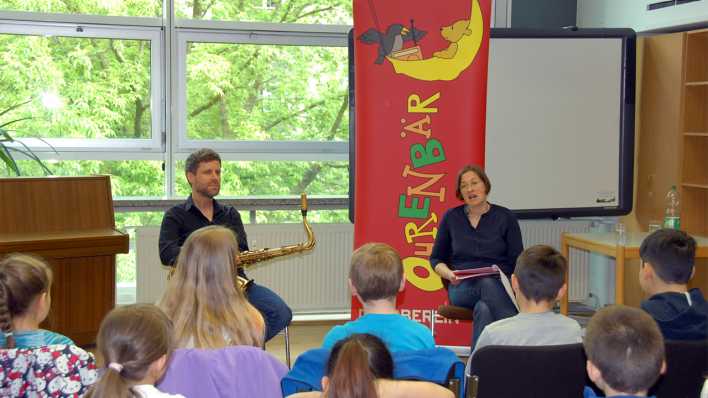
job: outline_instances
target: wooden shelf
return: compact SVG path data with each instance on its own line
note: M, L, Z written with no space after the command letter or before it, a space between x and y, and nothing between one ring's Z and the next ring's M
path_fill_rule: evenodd
M708 81L708 32L704 31L702 32L696 32L686 35L685 51L685 77L686 85L697 83L698 86L703 82Z
M691 36L694 35L699 35L708 33L708 28L705 28L701 29L694 30L687 32L687 35Z
M680 185L687 188L691 188L704 189L708 190L708 184L701 184L687 183L683 183Z
M681 203L682 227L688 233L701 236L708 236L708 29L700 31L663 34L642 38L644 59L642 69L642 97L640 113L641 123L640 131L636 207L637 220L644 225L661 217L665 205L663 196L672 185L679 187Z
M681 201L684 218L683 228L688 232L693 234L704 235L708 233L708 139L708 73L708 31L702 30L685 35L683 80L684 78L682 120L682 128L681 158L682 165L681 178Z

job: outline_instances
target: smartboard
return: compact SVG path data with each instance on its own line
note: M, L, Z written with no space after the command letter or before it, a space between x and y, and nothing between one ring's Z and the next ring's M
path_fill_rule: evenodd
M627 214L631 211L633 187L636 35L632 29L568 29L558 30L492 29L489 54L485 148L485 167L492 183L490 201L512 209L519 218L558 218L589 216L614 216ZM353 221L355 117L352 35L350 33L350 217Z
M634 32L626 29L547 32L529 31L493 31L490 47L487 100L487 121L485 139L485 168L493 184L490 200L515 210L519 218L626 215L631 209L632 200L635 57Z

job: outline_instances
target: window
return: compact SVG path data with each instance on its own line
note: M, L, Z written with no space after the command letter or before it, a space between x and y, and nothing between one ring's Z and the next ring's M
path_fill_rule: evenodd
M288 46L188 42L186 52L187 138L191 140L302 141L344 141L348 138L347 65L347 49L339 47Z
M1 124L14 121L6 126L15 138L41 138L47 142L29 139L24 141L36 151L47 151L51 149L84 151L97 149L138 148L160 151L162 126L161 117L162 87L160 61L160 30L153 28L112 29L103 27L13 23L0 25L0 88L3 93L0 102Z
M178 76L183 76L178 87L178 148L186 152L205 145L232 152L280 154L284 153L339 154L343 160L348 152L348 116L346 31L327 29L302 32L303 27L283 25L278 32L235 30L229 33L219 32L206 32L186 29L178 31Z

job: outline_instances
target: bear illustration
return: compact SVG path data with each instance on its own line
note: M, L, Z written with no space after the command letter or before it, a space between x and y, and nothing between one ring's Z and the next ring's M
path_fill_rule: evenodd
M457 43L463 36L472 34L472 31L468 29L469 20L459 20L448 26L441 27L441 36L445 39L450 42L449 46L445 50L434 52L433 57L446 59L450 59L454 57L458 49L458 45Z

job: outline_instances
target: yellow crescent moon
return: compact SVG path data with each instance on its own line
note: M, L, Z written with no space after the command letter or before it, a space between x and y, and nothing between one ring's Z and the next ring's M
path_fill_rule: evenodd
M472 0L471 12L468 29L472 30L472 34L463 36L457 43L459 48L452 59L446 59L434 57L422 60L401 60L387 57L393 66L396 74L403 74L419 80L432 81L442 80L447 81L453 80L472 63L481 45L484 27L482 15L478 0Z

